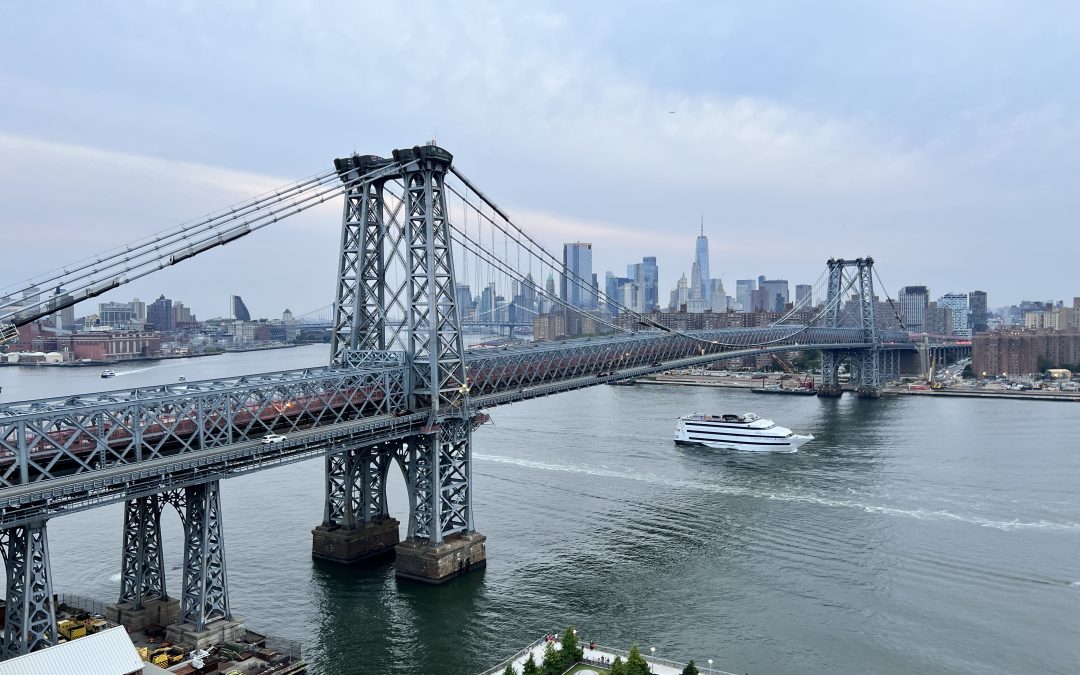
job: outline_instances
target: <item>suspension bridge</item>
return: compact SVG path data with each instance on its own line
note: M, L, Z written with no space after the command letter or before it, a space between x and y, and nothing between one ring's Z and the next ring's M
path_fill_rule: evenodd
M474 526L471 436L485 421L490 407L666 370L767 353L815 349L823 351L821 395L840 395L839 363L849 361L859 395L877 397L883 378L897 372L900 354L920 347L905 330L879 330L875 316L873 259L829 260L823 277L825 301L808 322L791 323L800 305L769 327L674 331L641 314L634 330L619 329L607 318L530 285L554 311L582 314L609 331L606 335L467 351L458 286L468 279L475 288L526 283L554 272L622 311L631 312L564 267L458 170L450 153L434 144L393 151L391 158L355 155L334 161L334 169L157 235L26 281L23 296L39 288L64 287L65 293L27 302L0 317L5 340L23 326L333 199L344 200L328 366L0 404L0 543L7 571L7 608L1 647L5 658L57 643L46 523L52 518L116 502L125 503L120 595L109 612L130 627L171 622L169 639L190 644L227 634L234 623L229 601L220 501L223 479L313 458L324 457L326 494L323 518L313 531L313 556L346 564L393 552L398 577L438 583L486 564L486 539ZM182 581L177 598L166 587L160 516L165 508L177 508L184 527ZM405 476L410 509L404 541L387 507L386 478L395 464ZM262 442L267 434L285 435L283 442Z

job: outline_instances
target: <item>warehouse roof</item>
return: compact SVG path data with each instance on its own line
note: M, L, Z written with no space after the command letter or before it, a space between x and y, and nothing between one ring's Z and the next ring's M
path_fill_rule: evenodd
M128 675L132 673L141 673L145 664L140 657L123 626L119 626L41 650L0 662L0 675L40 675L44 673L78 673L82 675Z

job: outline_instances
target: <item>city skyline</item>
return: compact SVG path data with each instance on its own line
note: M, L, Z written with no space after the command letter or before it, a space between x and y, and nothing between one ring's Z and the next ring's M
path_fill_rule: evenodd
M354 151L381 153L434 138L455 154L455 163L556 256L563 241L593 241L596 269L615 270L643 255L657 255L665 290L680 278L684 248L670 233L694 235L703 210L716 270L727 281L764 274L814 280L828 257L873 256L893 292L908 282L944 289L983 288L1000 303L1069 292L1069 270L1016 254L1011 234L1036 228L1064 250L1076 249L1080 233L1073 223L1079 200L1070 184L1080 157L1080 89L1070 75L1080 55L1075 8L1067 6L787 6L781 23L769 8L689 5L673 13L657 5L615 15L598 7L540 6L527 13L491 5L477 10L421 3L407 11L390 6L272 7L253 28L243 9L69 5L64 11L30 5L13 6L2 29L6 104L0 123L5 198L0 214L6 245L22 252L5 267L4 285L169 227L330 167L331 159ZM255 269L273 270L275 282L244 291L253 312L308 311L330 302L340 227L339 202L302 214L244 241L162 273L153 285L136 284L133 295L187 294L194 306L205 306L221 285L237 289ZM385 55L378 68L357 70L339 57L354 22L383 27L368 37L370 48ZM424 33L433 61L457 67L417 69L397 35L416 27L418 15L445 40ZM353 105L368 91L393 92L394 106ZM776 30L765 59L752 27ZM658 33L669 36L644 59L638 46ZM189 36L200 35L217 49L198 49ZM255 105L270 90L281 105ZM498 101L500 115L476 115ZM994 265L1008 265L1010 275L993 274ZM342 121L342 106L357 110Z

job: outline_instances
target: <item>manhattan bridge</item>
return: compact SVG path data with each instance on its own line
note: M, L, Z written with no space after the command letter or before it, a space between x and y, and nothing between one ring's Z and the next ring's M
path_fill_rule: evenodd
M39 287L67 289L0 315L0 341L13 340L19 327L245 236L302 211L339 198L344 201L333 313L330 363L322 367L0 404L0 544L7 572L3 657L21 654L57 643L56 618L46 524L55 517L118 502L124 503L121 591L110 617L132 627L169 623L171 640L190 643L208 634L227 635L231 620L221 506L222 480L320 456L325 462L325 504L322 522L313 529L313 556L348 564L393 552L398 577L438 583L486 564L486 538L476 530L473 508L472 439L491 407L672 369L768 353L816 349L822 352L822 395L840 396L839 365L847 361L858 396L877 398L884 378L897 375L901 353L965 347L914 340L905 330L880 330L876 318L872 258L829 259L816 293L826 301L818 308L797 305L771 326L681 332L659 325L648 314L635 315L634 330L620 329L600 312L587 312L533 285L546 306L592 321L604 335L493 348L465 349L458 286L466 280L532 283L532 272L559 274L621 313L634 313L565 268L452 164L452 154L433 144L393 151L391 158L359 154L336 160L333 169L111 252L28 280L21 289L27 298ZM176 597L166 590L160 516L170 506L180 513L184 534L182 583ZM406 538L399 541L399 522L388 514L386 484L393 465L405 475L409 506ZM268 433L287 436L282 442L262 443Z

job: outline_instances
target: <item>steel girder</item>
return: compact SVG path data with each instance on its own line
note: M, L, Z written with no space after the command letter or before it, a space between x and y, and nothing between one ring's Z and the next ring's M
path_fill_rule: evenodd
M384 186L386 179L382 179L354 184L346 190L342 226L342 236L332 338L331 364L346 365L345 353L350 350L386 350L386 323L384 242L386 231L384 220ZM337 161L342 180L348 182L368 172L372 167L389 165L390 161L374 156L358 156Z
M428 433L411 437L406 441L404 466L409 487L410 506L409 539L426 539L429 543L438 545L450 534L474 532L471 494L472 460L471 441L473 421L456 417L444 419Z
M120 602L130 604L132 609L142 609L146 600L167 600L164 557L161 535L160 518L164 498L159 494L126 501L125 509Z
M51 581L51 573L45 520L38 520L24 526L17 526L3 531L0 541L5 560L7 575L6 613L2 649L4 659L24 654L57 644L56 612Z
M408 325L408 354L411 361L410 386L412 409L430 408L433 420L446 413L467 416L467 391L464 357L465 353L457 299L449 222L446 206L444 180L453 156L436 146L423 146L406 151L394 150L395 160L406 156L419 161L404 173L405 237L408 274L408 303L406 310Z
M856 260L858 279L860 310L860 324L863 340L868 346L858 352L859 371L858 392L862 394L878 395L881 385L881 376L879 360L879 344L877 332L875 312L875 300L873 288L873 258L865 258Z
M350 528L388 516L386 489L387 472L394 459L403 462L401 455L403 449L401 440L368 445L330 454L326 459L326 501L323 525Z
M192 624L197 631L203 631L210 622L220 619L231 619L228 594L219 484L217 480L186 488L185 543L180 622Z
M0 412L0 488L28 484L117 466L210 449L260 437L269 432L283 433L404 411L406 404L405 374L401 365L368 369L324 368L282 372L82 396L8 404Z

